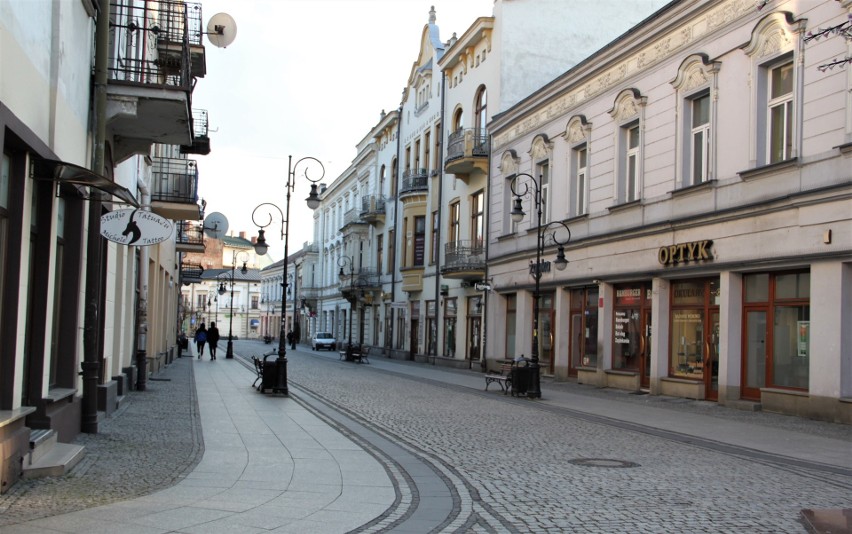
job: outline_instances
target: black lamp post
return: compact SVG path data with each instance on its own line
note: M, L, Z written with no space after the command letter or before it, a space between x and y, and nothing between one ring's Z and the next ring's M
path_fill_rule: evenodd
M541 398L539 355L539 325L540 281L542 273L549 268L549 262L543 266L541 259L545 245L547 231L551 224L560 225L568 232L568 238L563 241L556 240L556 229L550 235L552 240L558 247L554 266L561 271L565 269L568 263L564 253L564 245L570 241L570 228L562 221L555 221L542 225L542 211L544 202L539 180L535 179L532 175L522 173L516 175L512 180L510 187L515 198L513 208L510 214L515 223L521 222L525 215L522 204L522 198L531 194L536 208L537 220L536 262L530 264L530 274L535 281L534 296L534 310L531 358L529 368L532 375L532 383L527 393L530 398ZM523 182L518 181L523 177L528 179ZM518 188L523 185L523 189Z
M273 207L281 217L281 237L284 241L283 276L286 280L288 265L289 226L290 197L295 185L295 173L300 163L305 162L304 176L311 184L310 193L306 200L308 207L313 210L319 207L320 201L317 183L324 177L324 168L320 161L312 157L304 157L298 160L293 165L292 156L288 156L288 170L285 182L286 200L284 212L276 205L271 203L262 203L255 208L252 213L252 220L259 228L257 240L254 248L258 255L266 254L268 247L264 234L264 229L270 225L274 219ZM278 356L276 360L276 383L271 390L288 395L287 377L286 338L286 307L285 292L282 292L281 328L279 333ZM265 224L259 224L255 218L257 212L262 206L269 219ZM319 167L319 176L313 179L307 172L315 165Z
M350 302L349 317L347 355L347 359L351 358L352 352L352 318L354 310L355 299L354 284L354 262L352 258L347 256L343 256L338 259L338 265L340 266L339 275L340 280L342 283L347 274L343 267L348 267L349 285L349 296L346 300Z
M234 310L234 297L235 271L238 252L234 251L232 258L232 263L230 277L230 303L229 326L229 330L226 354L226 359L231 359L234 357L233 350L233 342L232 329ZM218 291L220 295L224 295L226 291L224 282L222 282ZM247 274L247 259L243 264L241 271L243 274Z

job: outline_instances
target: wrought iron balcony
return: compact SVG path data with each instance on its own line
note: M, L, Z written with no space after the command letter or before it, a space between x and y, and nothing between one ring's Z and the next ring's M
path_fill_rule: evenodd
M194 252L203 253L205 250L204 238L202 229L202 225L197 222L191 221L178 221L175 226L176 236L176 250L179 252Z
M463 240L446 244L444 263L441 270L442 275L447 279L480 280L484 277L486 265L485 248L482 240Z
M424 168L417 169L406 169L403 173L401 186L399 190L400 197L406 194L424 192L428 191L428 171Z
M165 0L154 2L139 2L128 0L115 0L111 3L110 26L110 56L108 60L108 126L117 140L114 147L114 159L119 162L136 153L146 153L153 142L177 145L191 145L192 139L190 108L194 77L204 76L206 70L202 40L202 16L200 3Z
M365 225L366 221L361 218L361 211L356 208L351 208L344 213L342 222L341 231L353 225Z
M356 292L363 291L370 291L382 288L379 273L373 269L363 268L356 271L352 274L344 270L344 276L340 277L339 282L339 289L346 299L352 290Z
M192 134L193 132L192 143L188 145L182 145L180 150L182 154L193 154L206 155L210 153L210 140L208 134L209 123L207 110L199 109L193 109Z
M201 264L185 261L181 263L180 270L180 283L186 285L202 282L201 277L204 271L204 270Z
M447 155L444 168L447 173L455 174L458 178L465 179L474 171L478 170L484 173L488 173L488 159L490 152L490 144L487 132L476 129L461 129L449 135L447 146Z
M177 158L161 158L153 158L153 165L151 190L152 211L162 216L175 220L199 220L201 215L201 208L198 204L198 172L196 162L192 160Z
M384 196L376 195L373 195L362 198L362 207L360 215L361 219L373 224L384 222L386 213L386 200Z

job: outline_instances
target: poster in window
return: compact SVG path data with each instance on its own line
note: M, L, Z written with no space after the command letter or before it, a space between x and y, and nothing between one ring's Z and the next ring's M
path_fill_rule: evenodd
M797 321L797 329L798 333L797 342L797 354L799 357L808 358L809 335L809 321Z

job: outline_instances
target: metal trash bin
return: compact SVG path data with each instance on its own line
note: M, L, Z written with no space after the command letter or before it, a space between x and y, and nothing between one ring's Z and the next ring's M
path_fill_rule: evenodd
M276 356L275 352L264 355L263 364L262 380L259 390L262 394L267 390L271 390L274 392L279 392L286 393L287 391L278 388L278 367L277 358L270 360L269 356Z
M511 391L513 396L526 395L532 383L532 370L529 365L527 360L521 359L513 363L511 374L512 374L512 387Z

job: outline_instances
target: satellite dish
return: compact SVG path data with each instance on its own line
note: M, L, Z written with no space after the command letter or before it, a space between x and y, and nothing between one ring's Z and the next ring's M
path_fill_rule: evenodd
M220 239L225 236L229 226L227 218L222 213L214 212L207 216L203 224L203 231L206 236L212 239Z
M231 16L226 13L218 13L209 20L207 27L208 40L215 46L220 48L224 48L231 44L235 39L237 30L235 21Z

